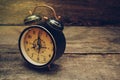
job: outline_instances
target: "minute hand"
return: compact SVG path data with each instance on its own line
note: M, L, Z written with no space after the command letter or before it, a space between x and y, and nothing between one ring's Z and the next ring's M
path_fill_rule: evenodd
M42 48L41 47L41 41L40 36L40 32L39 30L38 37L38 42L37 40L38 49Z

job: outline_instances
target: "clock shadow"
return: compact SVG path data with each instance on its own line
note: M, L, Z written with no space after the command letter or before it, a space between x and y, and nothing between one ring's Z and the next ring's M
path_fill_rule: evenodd
M57 74L55 73L61 70L61 66L57 64L53 63L50 65L50 69L49 67L45 67L41 68L32 66L25 62L24 61L24 66L29 70L33 70L31 71L36 72L44 74Z

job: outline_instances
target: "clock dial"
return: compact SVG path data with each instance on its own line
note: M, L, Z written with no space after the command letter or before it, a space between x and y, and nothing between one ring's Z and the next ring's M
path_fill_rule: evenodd
M46 32L48 31L43 29L43 28L34 27L36 28L31 27L33 28L28 28L24 33L21 39L23 40L21 40L22 46L21 45L22 49L22 53L25 58L26 59L31 63L37 65L44 65L50 62L54 55L55 49L54 39L53 38L49 32Z

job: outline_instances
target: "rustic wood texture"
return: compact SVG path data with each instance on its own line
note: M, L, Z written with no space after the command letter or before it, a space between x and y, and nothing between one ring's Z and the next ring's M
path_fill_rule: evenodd
M67 46L66 44L66 49L65 53L120 53L120 27L115 27L114 29L114 26L108 27L78 27L72 26L70 27L65 27L64 32L66 38ZM1 52L8 51L6 52L14 51L18 51L16 52L20 51L18 49L18 41L20 34L24 28L28 27L26 26L0 26L0 46L1 46L0 50Z
M36 69L32 68L25 63L21 55L20 54L18 47L18 38L21 32L27 26L0 26L0 80L119 80L120 78L120 53L119 55L120 49L120 32L119 34L120 27L115 28L111 26L112 27L78 27L65 27L65 28L64 32L66 37L67 43L67 45L65 53L60 59L55 61L55 64L52 64L50 72L48 68L40 69ZM98 52L97 54L95 53ZM103 53L106 52L105 54Z
M10 52L11 53L0 52L0 80L97 80L119 80L120 78L120 57L119 53L118 55L111 54L113 55L108 55L104 56L100 55L86 55L68 54L64 54L60 59L55 62L55 65L52 65L51 69L49 72L47 68L41 69L34 69L30 67L26 64L25 64L23 59L19 52L14 53Z
M33 9L36 5L41 5L46 4L51 6L54 7L58 14L59 15L60 15L64 18L62 19L66 26L67 25L104 25L119 24L120 20L120 4L120 0L0 0L0 24L23 24L23 22L24 18L28 15L28 11ZM45 13L47 12L42 12ZM49 14L49 11L48 12Z

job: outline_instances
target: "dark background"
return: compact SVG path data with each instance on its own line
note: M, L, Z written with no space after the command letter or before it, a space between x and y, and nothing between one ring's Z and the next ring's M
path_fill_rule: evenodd
M104 25L120 25L120 0L0 0L0 24L3 25L14 25L23 24L23 22L24 18L28 15L28 11L33 9L36 5L41 5L46 4L51 6L54 7L58 14L62 16L62 20L65 24L66 25L78 25L91 26L95 25L99 26ZM38 10L39 11L42 9ZM43 13L44 15L44 10Z

